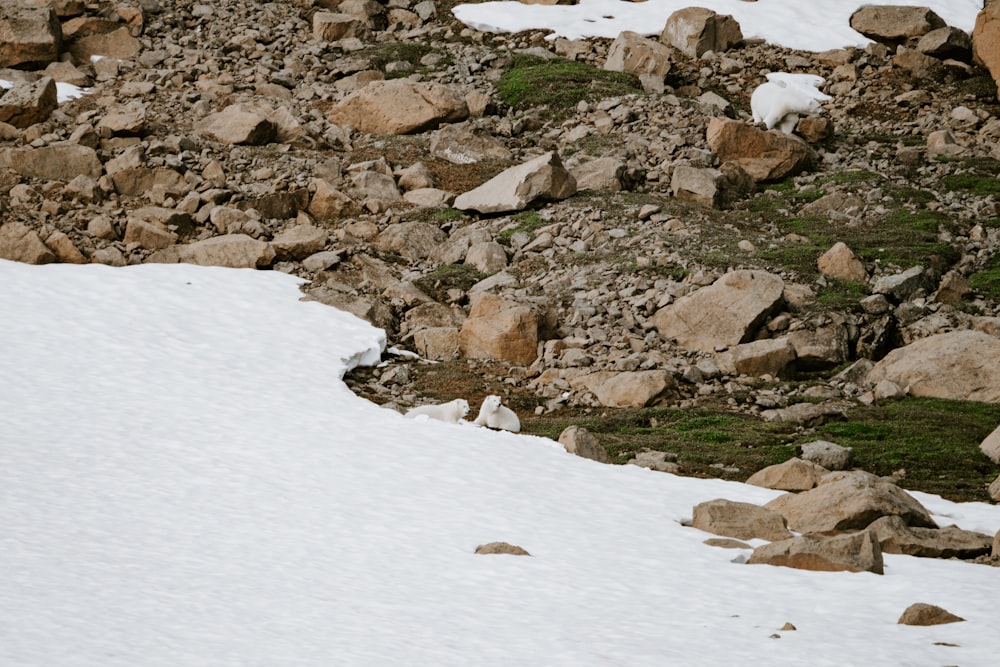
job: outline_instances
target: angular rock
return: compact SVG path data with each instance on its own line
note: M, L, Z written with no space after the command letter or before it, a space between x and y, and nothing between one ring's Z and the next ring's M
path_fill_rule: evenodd
M69 236L64 233L59 231L55 231L44 241L46 246L56 255L56 262L76 264L86 264L87 260L72 241Z
M82 174L96 180L103 174L103 166L95 151L83 145L62 141L37 148L16 148L0 150L0 166L5 166L24 176L35 177L48 180L69 181Z
M452 88L440 84L397 80L377 81L351 94L333 108L328 117L331 123L351 126L362 132L374 134L410 134L434 129L444 123L452 123L464 120L468 117L468 108L463 96Z
M596 191L619 192L624 188L627 169L627 164L618 158L612 157L599 157L590 159L575 159L573 165L566 164L577 184L577 191L589 190Z
M901 624L917 626L928 626L959 622L964 622L964 619L953 614L938 606L924 603L915 603L906 609L896 623Z
M909 300L920 290L928 293L934 290L936 283L933 273L922 266L915 266L901 273L884 276L876 280L872 287L872 294L883 294L890 297L898 304Z
M1000 339L982 332L971 330L960 330L930 336L893 350L874 366L867 376L867 382L874 384L887 379L907 389L910 395L1000 404Z
M611 44L603 68L609 71L625 72L640 76L649 75L657 78L662 82L673 66L673 52L671 48L662 42L650 39L631 31L622 31Z
M503 246L493 241L471 244L465 258L465 263L476 268L481 273L487 276L495 274L505 269L508 264L506 252Z
M927 7L882 5L866 5L855 11L850 18L850 27L872 40L883 44L896 45L922 36L933 30L945 27L947 23Z
M1000 3L992 2L986 2L984 7L977 16L972 35L973 51L973 60L987 69L998 86L998 99L1000 99Z
M58 18L51 7L32 7L6 2L2 5L3 12L0 16L0 68L20 66L43 66L58 59L61 47L62 32Z
M413 335L414 346L419 354L426 359L443 361L457 359L460 354L459 327L428 327L416 331Z
M324 179L314 179L312 183L315 189L314 193L308 205L308 212L320 221L329 221L352 214L358 209L357 205L352 198Z
M492 294L480 292L472 295L469 315L460 332L460 349L464 358L491 359L529 365L537 358L538 330L538 318L531 308Z
M749 559L748 564L765 564L817 571L840 571L884 573L884 564L878 542L870 531L861 532L833 537L801 536L757 547Z
M845 243L838 241L818 259L818 270L825 275L838 279L864 283L868 282L869 276L864 264Z
M563 430L558 439L568 453L603 463L609 463L611 459L604 447L599 442L597 438L583 427L572 425Z
M575 180L565 168L556 152L549 152L522 164L508 169L476 188L460 195L455 199L454 207L461 210L472 210L486 214L519 211L538 201L551 201L564 199L574 194L577 188Z
M210 138L224 143L236 145L264 145L275 139L278 126L262 114L250 109L244 104L233 104L219 112L208 115L199 125L199 129Z
M846 470L851 464L854 448L841 446L831 442L819 440L801 445L801 459L813 463L829 471Z
M505 554L523 556L531 556L528 552L521 547L504 542L494 542L478 546L475 551L476 554L484 555L499 554Z
M828 470L813 462L794 457L783 463L770 466L759 471L746 480L747 484L778 490L793 492L806 491L815 487L823 476L827 474Z
M127 222L126 229L123 240L128 244L133 243L137 244L141 247L150 250L156 250L173 246L177 241L178 235L166 228L166 226L159 222L135 217L130 217Z
M838 366L848 360L849 352L848 332L845 326L831 325L812 330L802 329L790 332L787 337L789 344L794 350L797 370L804 371L824 370Z
M934 29L920 37L915 48L922 53L940 59L952 59L967 62L971 59L972 47L972 40L968 32L949 26Z
M440 228L430 223L414 221L390 225L376 237L374 244L376 248L386 252L392 252L409 259L423 259L428 257L446 240L447 236Z
M313 39L333 42L349 38L358 38L367 36L369 31L364 21L358 17L350 14L320 11L313 15Z
M680 468L678 464L676 455L665 452L644 449L643 451L636 453L634 457L627 462L627 464L667 473L675 474L679 473Z
M652 320L661 336L672 339L685 349L710 352L721 346L728 347L749 340L758 328L781 302L784 284L778 276L763 271L739 270L725 274L712 284L683 297L676 302L656 312Z
M310 224L301 224L287 228L273 237L271 245L275 252L278 260L291 260L298 261L323 250L330 234L325 230Z
M993 536L964 530L954 526L935 529L908 526L903 518L898 516L885 516L872 523L868 528L876 535L883 553L901 554L929 558L948 558L971 559L990 554L992 547Z
M676 198L683 201L691 201L710 208L725 208L742 199L755 190L754 179L739 164L732 162L725 162L720 169L708 168L698 168L681 165L674 168L671 180L671 188Z
M731 16L718 14L708 9L697 7L689 7L674 12L668 18L660 36L660 41L677 49L690 58L699 58L708 51L722 53L744 41L742 31L737 21Z
M96 129L106 131L116 135L141 135L144 129L147 115L145 107L140 104L128 107L119 107L108 110L98 123Z
M797 403L784 408L762 411L760 415L765 422L791 422L800 424L806 427L813 427L827 422L833 419L845 420L847 410L853 407L850 403L842 401L825 401L819 404L811 403Z
M141 42L132 35L126 26L113 31L102 34L95 34L74 40L69 47L69 51L77 63L81 65L91 62L94 56L120 60L132 60L138 56L142 48Z
M716 362L720 370L727 374L741 374L751 376L757 376L770 375L775 377L784 376L792 363L796 358L796 351L787 336L774 339L763 339L734 346L716 357Z
M910 526L932 528L937 527L927 510L914 498L904 490L869 473L856 471L831 473L823 477L817 488L797 494L786 494L768 503L764 506L781 514L787 519L789 527L797 532L812 533L866 529L877 518L892 515L900 515Z
M220 266L234 268L267 268L275 259L275 252L268 243L254 239L246 234L227 234L184 245L178 245L155 252L147 260L152 263L185 263L206 266Z
M435 188L419 188L407 191L403 195L403 200L418 207L431 208L443 208L450 207L453 203L456 197L455 193Z
M6 123L15 127L23 129L46 120L51 113L57 106L57 95L55 81L49 77L44 77L35 82L17 84L0 97L0 123Z
M995 430L988 435L980 444L979 448L990 460L997 464L1000 464L1000 425Z
M815 153L809 145L797 137L777 131L764 131L740 121L714 117L709 122L706 134L709 146L722 162L733 161L741 167L757 182L778 180L803 172L815 159Z
M610 407L645 407L651 404L668 390L674 388L675 384L672 374L667 371L656 370L615 373L612 376L591 389L602 405Z
M42 241L34 230L19 222L10 222L0 225L0 259L3 259L37 265L51 263L57 258Z
M792 537L787 527L784 517L763 507L749 503L732 501L723 499L717 499L700 503L694 507L691 525L695 528L718 535L744 540L753 539L763 539L771 542L785 540Z

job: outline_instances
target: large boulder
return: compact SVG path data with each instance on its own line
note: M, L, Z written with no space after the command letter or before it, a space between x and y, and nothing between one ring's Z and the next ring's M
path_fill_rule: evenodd
M988 435L980 444L981 451L995 463L1000 465L1000 425L995 430Z
M683 201L691 201L707 207L722 209L745 197L755 189L754 179L735 162L725 162L720 169L708 168L699 168L683 165L675 166L671 179L671 188L676 198Z
M868 527L877 536L881 549L884 553L905 554L919 557L971 559L990 554L992 547L993 536L964 530L954 526L937 529L918 527L909 527L903 518L896 515L881 517Z
M985 3L984 7L977 16L972 36L973 60L989 71L998 87L998 98L1000 98L1000 2L991 1Z
M877 5L865 5L856 10L850 17L851 28L872 40L883 44L896 45L916 40L933 30L945 27L947 23L928 7L914 6Z
M895 515L901 516L910 526L932 528L937 527L928 511L914 498L901 488L874 475L860 471L831 473L822 478L816 488L797 494L785 494L768 503L766 507L783 515L792 529L804 533L866 529L873 521L884 516Z
M815 159L816 153L807 143L795 136L777 131L763 131L744 122L714 116L709 122L706 132L706 137L710 148L722 162L733 161L757 182L775 181L803 172Z
M770 541L779 541L788 539L792 536L787 527L784 517L763 507L749 503L731 501L724 499L716 499L698 504L694 507L691 525L695 528L719 535L743 540L752 539L762 539Z
M57 88L54 80L49 77L44 77L37 81L15 85L5 94L0 97L0 122L9 124L22 129L45 120L57 106Z
M435 129L441 124L458 122L467 119L469 112L464 96L457 91L442 84L397 80L376 81L351 94L334 107L327 118L331 123L351 126L360 131L373 134L409 134Z
M0 68L23 66L42 66L58 60L61 47L62 35L61 27L55 11L50 7L32 7L4 1L0 6Z
M700 289L657 311L651 319L662 337L675 340L680 347L709 353L719 347L728 347L750 340L759 327L781 302L785 283L776 275L758 270L739 270L725 274L711 285Z
M818 259L818 268L822 274L838 279L864 283L868 282L869 276L864 264L844 242L838 241Z
M467 358L491 359L529 365L537 358L538 328L538 317L530 307L489 293L476 293L471 300L470 312L461 329L459 339L461 353Z
M901 387L908 388L910 395L991 403L1000 403L1000 338L975 330L961 330L929 336L892 351L876 364L868 374L867 381L872 384L885 380L891 380Z
M185 263L206 266L220 266L232 268L266 268L274 261L275 253L269 244L244 234L227 234L189 244L173 246L153 253L147 260L152 263Z
M611 44L604 66L605 70L631 73L636 76L651 75L662 81L670 71L673 63L673 49L661 42L647 38L635 32L623 30Z
M739 23L731 16L718 14L712 10L699 7L689 7L675 11L669 16L660 35L660 41L675 48L690 58L699 58L709 50L719 54L739 44L744 40Z
M763 339L737 345L716 356L715 361L720 370L727 374L740 374L752 376L770 375L775 377L784 375L789 367L796 358L796 351L787 336L773 339Z
M748 561L749 564L765 564L817 571L840 571L884 573L884 563L877 539L869 530L861 532L830 537L804 535L760 546L755 549Z
M81 175L97 180L103 174L103 166L95 150L86 146L66 141L61 141L37 148L13 148L0 151L0 166L5 166L22 175L56 181L70 181Z
M604 447L599 442L597 438L586 429L580 426L572 425L563 430L558 439L568 453L603 463L609 463L611 459Z
M224 143L236 145L263 145L275 140L277 132L277 126L263 114L242 104L233 104L218 112L209 115L200 123L199 128L202 132L211 138Z
M446 240L447 236L439 227L429 223L417 221L411 221L390 225L375 238L374 243L375 247L384 252L392 252L409 259L423 259L429 256Z
M938 606L925 603L915 603L907 608L898 620L898 624L917 626L928 626L945 624L964 621L964 619Z
M40 238L36 232L24 224L17 222L0 223L0 259L15 261L31 264L46 264L55 261L56 257Z
M823 476L827 474L828 470L812 462L794 457L783 463L769 466L755 473L746 480L747 484L778 490L793 492L807 491L815 487Z
M72 41L68 49L77 63L82 64L90 63L94 57L111 58L119 60L131 60L138 56L142 48L142 43L134 36L126 26L109 32L89 35Z
M610 407L645 407L653 403L670 389L675 387L673 376L669 371L659 370L642 370L616 373L612 373L607 378L588 386L602 405Z
M456 209L471 210L486 214L519 211L537 201L553 201L567 198L575 193L577 186L574 178L564 166L556 152L549 152L538 157L504 171L480 186L458 196L453 204Z

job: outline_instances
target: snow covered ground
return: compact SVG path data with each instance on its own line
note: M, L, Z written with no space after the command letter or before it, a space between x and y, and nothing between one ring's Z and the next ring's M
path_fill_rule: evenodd
M676 10L691 6L705 7L724 15L731 15L738 21L745 38L763 38L769 43L806 51L821 51L854 45L863 46L871 42L850 27L849 18L856 9L866 4L927 6L932 9L949 25L971 32L976 16L983 6L982 0L932 0L917 2L910 0L879 0L873 3L862 0L760 0L756 2L741 0L648 0L641 2L614 0L580 0L577 5L531 5L513 1L499 1L458 5L453 10L454 16L471 27L486 32L516 32L534 29L548 29L553 31L549 38L561 37L576 39L587 37L615 38L620 32L627 30L647 35L659 35L667 19Z
M996 605L1000 569L957 562L886 555L886 574L821 573L732 562L750 552L707 547L705 533L680 526L696 503L720 497L763 504L778 493L741 484L687 478L579 459L545 439L406 418L352 395L340 378L350 366L378 361L384 334L348 314L300 299L298 279L278 273L175 265L38 267L0 261L0 664L20 667L238 665L388 666L393 665L726 666L747 665L993 666L1000 652ZM993 533L1000 528L1000 506L954 503L919 494L940 522ZM897 626L898 615L913 602L935 603L969 620L936 627ZM533 557L473 555L477 545L500 540L523 546ZM788 621L797 631L778 631Z

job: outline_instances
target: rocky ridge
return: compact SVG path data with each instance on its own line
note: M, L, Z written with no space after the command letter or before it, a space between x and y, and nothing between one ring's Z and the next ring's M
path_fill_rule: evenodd
M997 344L1000 304L969 286L969 278L989 267L1000 244L995 191L947 186L1000 165L1000 117L989 57L973 59L974 44L933 21L903 37L866 24L872 46L812 54L738 39L727 22L724 45L698 39L713 15L679 16L658 39L623 33L617 40L546 40L543 32L485 35L453 21L446 3L372 0L207 3L155 0L134 3L0 0L20 28L0 32L0 77L15 84L0 100L0 257L29 262L103 263L186 262L293 272L309 279L307 297L348 310L386 329L393 344L428 359L480 368L535 414L665 404L691 407L709 399L761 418L810 425L835 417L849 405L912 394L1000 402ZM525 53L539 61L558 58L632 73L641 85L632 92L580 102L564 116L544 107L517 109L499 95L501 79ZM818 117L800 119L795 135L761 131L750 123L748 96L769 70L822 75L832 100ZM845 240L888 224L899 211L930 223L940 250L910 262L857 254ZM421 401L415 386L422 365L405 355L348 379L357 392L389 407L404 408ZM791 229L804 215L825 220L831 237L806 270L784 259L819 242ZM54 82L86 86L90 94L56 105ZM854 284L855 298L829 306L823 297ZM929 357L956 373L921 375Z

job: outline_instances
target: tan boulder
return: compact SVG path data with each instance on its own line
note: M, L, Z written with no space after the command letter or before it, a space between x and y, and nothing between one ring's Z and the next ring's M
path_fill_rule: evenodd
M708 51L721 53L743 42L743 36L739 23L731 16L718 14L711 10L699 7L689 7L673 12L668 18L660 36L660 41L677 49L690 58L699 58Z
M728 350L716 356L716 364L723 373L730 374L742 374L750 376L770 375L775 377L784 375L796 357L796 351L787 336L773 339L764 339L733 346Z
M504 542L494 542L478 546L475 551L476 554L484 555L501 554L505 554L523 556L530 556L530 553L521 547Z
M864 283L868 283L869 275L864 264L845 243L838 241L818 259L818 270L825 275L838 279Z
M906 609L898 620L898 624L918 626L930 626L964 621L964 619L953 614L940 607L934 605L923 603L915 603Z
M869 473L857 471L853 472L833 472L823 477L816 488L797 494L785 494L764 506L783 515L793 530L804 533L813 533L864 529L877 519L884 516L900 515L910 526L932 528L937 527L927 510L912 496L897 486Z
M349 125L362 132L374 134L391 134L395 135L416 133L434 129L444 123L452 123L464 120L468 117L468 108L464 98L458 91L441 84L396 79L383 81L376 81L349 95L332 109L328 117L329 122L339 125Z
M199 130L209 137L220 142L235 145L264 145L274 140L277 132L277 126L263 114L243 104L233 104L218 112L211 114L199 123Z
M796 175L806 169L815 160L815 152L807 143L795 136L778 131L763 131L744 122L714 116L709 122L706 133L709 146L722 162L733 161L741 167L757 182L780 180L788 176Z
M801 445L801 459L817 464L828 471L838 471L847 469L850 465L853 457L853 448L842 446L832 442L821 440L817 440Z
M49 77L44 77L34 82L17 84L0 97L0 123L6 123L15 127L23 129L37 123L45 121L51 113L57 106L57 91L55 81Z
M602 405L610 407L645 407L652 404L666 392L676 386L671 372L660 370L646 370L614 373L599 383L593 384L590 388Z
M443 125L430 134L429 150L432 155L456 164L471 164L488 160L507 161L512 158L512 151L499 139L483 129L474 127L467 122Z
M56 261L61 263L82 264L87 263L87 260L76 246L68 235L60 231L54 231L45 240L45 245L56 255Z
M326 230L310 224L299 224L285 229L274 236L271 242L271 246L275 251L277 260L292 260L299 261L323 250L326 245L329 235Z
M918 527L909 527L902 517L895 515L881 517L869 525L869 529L876 535L883 553L903 554L929 558L951 558L970 559L989 554L992 548L993 536L964 530L954 526L937 529Z
M324 179L313 179L314 192L308 204L308 212L321 221L329 221L355 213L359 208L351 197Z
M980 443L980 450L996 464L1000 464L1000 425L994 430Z
M417 330L413 335L414 346L419 355L426 359L443 361L457 359L460 353L459 327L429 327Z
M472 266L481 273L488 276L495 274L505 269L508 265L506 251L502 245L493 241L471 244L465 258L465 264Z
M674 51L662 42L650 39L631 31L623 31L618 35L609 48L607 57L603 66L604 70L630 73L636 76L649 75L657 77L661 82L672 69Z
M661 336L668 339L675 339L678 345L687 349L708 352L714 351L718 347L727 347L747 341L754 335L759 327L781 302L784 284L780 277L763 271L739 270L725 274L709 286L701 288L656 312L652 320Z
M314 39L332 42L348 38L359 38L367 36L369 31L364 20L351 14L333 12L319 11L313 15L313 35Z
M5 166L24 176L35 177L47 180L70 181L81 174L97 180L103 173L103 167L95 149L66 141L61 141L37 148L13 148L0 151L0 166Z
M856 533L827 537L812 535L805 535L767 544L756 548L748 560L748 564L765 564L817 571L840 571L884 573L884 563L877 539L869 530Z
M538 319L532 308L492 294L480 292L472 295L469 314L460 331L460 349L465 358L492 359L530 365L537 357L538 331Z
M877 42L894 45L917 39L933 30L945 27L947 23L928 7L914 6L866 5L855 11L850 18L850 25L852 29Z
M987 2L977 16L972 36L973 60L988 70L998 86L998 98L1000 98L1000 3L994 2Z
M707 207L720 209L725 208L737 201L744 198L755 189L754 179L739 164L732 162L725 162L720 169L695 167L680 165L674 168L671 179L671 188L676 199L683 201L691 201Z
M134 217L130 217L127 222L123 241L128 244L133 243L137 244L141 247L150 250L156 250L173 246L177 241L178 235L168 229L161 222Z
M520 165L507 169L483 184L458 196L453 204L456 209L465 210L472 210L482 213L499 213L522 210L537 201L552 201L564 199L571 196L576 192L577 186L575 179L564 166L556 152L549 152Z
M832 325L817 328L813 330L807 329L802 329L790 332L787 337L790 345L794 350L797 371L805 371L824 370L838 366L848 360L849 354L849 335L846 327L842 325Z
M374 243L375 247L384 252L392 252L409 259L423 259L428 257L434 252L436 248L446 240L447 236L438 226L429 223L417 221L411 221L390 225L375 238Z
M1000 502L1000 475L988 486L988 494L990 495L991 499L997 502ZM1000 553L997 553L997 549L994 547L994 552L996 555L1000 555Z
M275 252L268 243L257 240L245 234L227 234L184 245L176 245L153 253L147 260L152 263L186 263L207 266L220 266L234 268L267 268L275 259Z
M96 128L99 132L103 130L115 135L140 135L144 131L147 115L145 106L138 104L125 107L116 107L108 110L100 120Z
M867 377L867 382L874 384L887 379L908 390L910 395L1000 404L1000 338L978 331L961 330L929 336L892 351L872 368Z
M77 63L82 65L90 62L94 56L98 56L120 60L132 60L138 56L142 48L141 42L132 35L128 27L123 27L107 33L90 35L73 41L69 47L69 51Z
M58 60L61 47L62 34L59 20L51 7L31 7L21 6L16 3L5 2L2 6L3 12L0 16L0 68L43 65Z
M806 491L815 487L823 476L827 474L828 470L812 462L794 457L783 463L770 466L755 473L746 480L747 484L773 489L794 492Z
M10 222L0 225L0 259L3 259L31 264L47 264L55 261L56 257L43 242L35 231L20 222Z
M558 441L568 453L603 463L609 463L611 459L607 452L595 436L582 426L570 425L559 435Z
M731 501L724 499L716 499L698 504L694 507L691 525L695 528L718 535L744 540L753 539L762 539L770 541L779 541L788 539L792 536L787 527L784 517L763 507L749 503Z

